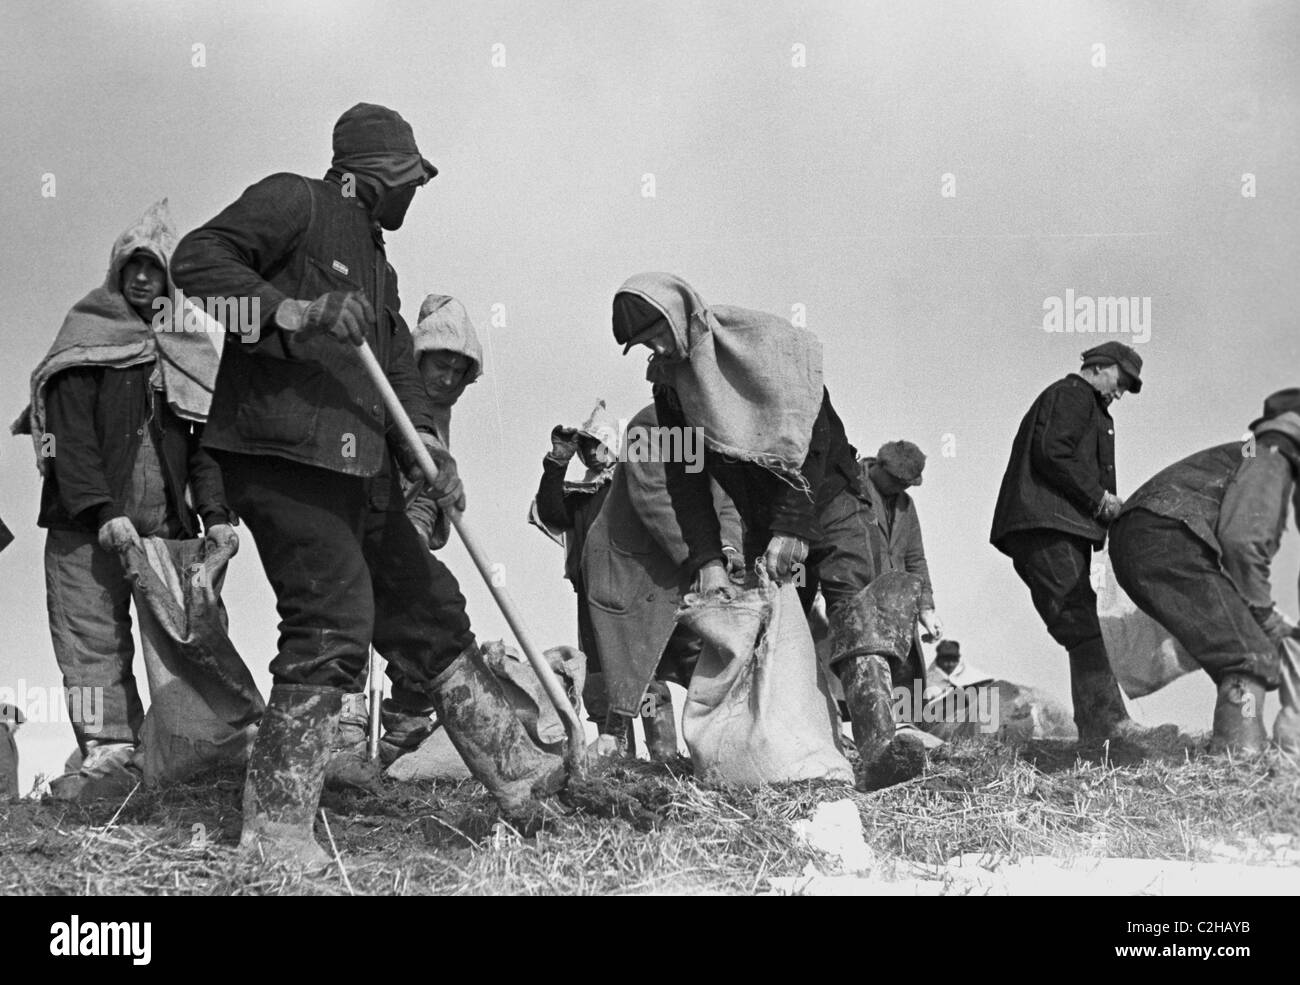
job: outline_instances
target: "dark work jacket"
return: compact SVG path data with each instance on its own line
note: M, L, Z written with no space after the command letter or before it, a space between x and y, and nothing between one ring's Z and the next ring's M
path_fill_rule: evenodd
M121 369L98 366L78 367L62 371L52 378L46 389L46 429L54 441L44 480L38 523L40 527L95 531L107 520L123 514L136 455L147 428L151 429L163 467L170 518L185 537L198 536L198 512L205 527L230 521L219 468L201 447L202 427L177 417L149 385L152 362Z
M931 580L924 548L919 518L912 497L905 491L898 493L891 508L869 477L869 469L876 459L867 457L860 464L860 483L864 493L863 498L869 505L873 524L870 538L876 572L901 571L917 575L923 582L919 605L922 610L935 608Z
M1107 492L1116 493L1114 423L1100 394L1079 374L1072 374L1050 385L1036 399L1022 421L1016 435L995 508L990 543L1007 554L1004 537L1020 530L1053 530L1085 538L1100 548L1105 542L1106 530L1094 516Z
M566 492L563 485L569 465L544 457L543 472L536 495L538 518L549 527L566 533L565 577L578 589L581 583L581 560L587 532L600 512L610 489L609 481L592 492L576 491Z
M386 473L376 492L387 508L402 509L400 495L389 499L397 484L386 443L398 448L401 440L355 351L326 334L303 342L275 327L274 312L284 299L312 300L331 291L362 291L371 300L379 322L366 338L417 430L435 433L430 404L416 366L410 332L401 318L396 275L386 260L381 232L361 200L343 195L339 184L281 172L256 183L211 221L185 236L172 259L172 278L192 298L249 297L259 304L260 338L252 343L230 323L203 443L209 448L254 455L269 455L364 478Z
M1216 553L1224 570L1253 611L1262 619L1273 612L1273 593L1270 582L1270 566L1286 529L1288 501L1300 520L1300 444L1278 431L1258 435L1251 455L1242 442L1227 443L1195 453L1163 469L1135 491L1126 501L1121 516L1138 509L1181 521ZM1168 558L1167 565L1178 564L1178 558Z
M848 442L843 425L831 404L829 393L824 390L822 405L813 428L809 450L801 471L811 490L812 497L761 466L705 450L701 472L686 472L686 462L665 462L667 488L689 553L684 570L691 577L705 563L722 557L721 531L710 482L711 476L734 503L745 532L748 554L763 551L765 544L760 542L775 532L795 536L815 545L822 535L817 516L844 488L860 495L856 449ZM660 427L690 428L675 392L666 386L655 387L655 408Z

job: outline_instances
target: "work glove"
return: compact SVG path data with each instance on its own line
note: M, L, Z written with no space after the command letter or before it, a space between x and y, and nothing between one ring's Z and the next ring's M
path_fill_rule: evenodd
M693 591L703 595L715 593L729 599L735 597L735 589L727 575L727 570L722 561L718 560L712 560L703 565L697 573L693 586Z
M578 451L577 430L573 428L557 425L551 432L552 449L547 457L558 463L568 463Z
M1123 506L1123 499L1112 493L1106 491L1094 517L1107 525L1117 517Z
M239 538L233 526L227 523L212 524L207 530L205 537L209 553L222 552L232 557L237 553L239 546Z
M335 291L324 294L313 301L286 300L276 308L275 323L282 330L293 333L295 337L304 340L326 333L339 341L358 346L363 343L366 331L375 325L375 313L364 293Z
M412 482L425 482L429 494L440 509L446 512L462 513L465 509L465 496L455 460L436 436L421 431L420 437L438 472L437 479L430 483L416 457L408 452L404 455L403 467L407 479Z
M918 615L918 619L924 631L923 638L924 642L932 642L942 639L943 633L942 625L933 608L927 608L920 611Z
M724 545L722 549L727 574L732 583L743 583L746 575L746 566L743 553L730 545Z
M807 541L792 535L777 533L770 540L763 558L763 562L769 575L774 582L781 583L788 579L795 569L796 564L800 565L807 559L809 547Z
M117 553L124 551L127 547L132 546L143 549L142 541L130 520L123 515L109 520L100 526L98 534L98 542L104 550Z

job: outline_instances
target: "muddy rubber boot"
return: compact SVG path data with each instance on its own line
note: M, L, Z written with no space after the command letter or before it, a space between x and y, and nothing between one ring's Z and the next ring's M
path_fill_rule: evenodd
M666 684L660 681L654 681L649 686L642 704L642 722L650 760L658 763L674 761L678 754L678 740L671 694Z
M1116 738L1139 737L1144 730L1131 720L1126 709L1117 681L1110 666L1104 641L1099 637L1069 650L1073 711L1080 742L1096 742Z
M534 745L510 705L497 678L488 669L476 647L470 647L433 681L433 702L440 722L471 773L488 789L506 815L526 814L534 799L556 793L564 786L567 776L562 757L544 752Z
M1213 718L1213 731L1210 747L1212 753L1230 753L1236 756L1254 756L1264 751L1268 741L1263 719L1265 688L1264 682L1248 674L1226 674L1218 684L1218 695Z
M382 703L381 721L384 731L379 744L380 759L386 769L402 756L415 750L433 733L435 727L431 717L433 710L432 703L416 710L405 706L394 698L385 698Z
M844 690L858 755L856 789L867 792L898 784L921 774L926 766L924 742L910 731L898 732L894 720L891 675L886 658L877 654L849 656L834 666Z
M325 784L329 789L356 789L377 794L382 788L379 765L370 761L368 754L368 717L365 693L344 694L339 724L332 742L330 759L326 767Z
M243 797L243 824L239 851L245 859L273 864L285 863L307 870L321 870L332 861L313 836L313 823L318 809L331 742L337 728L343 696L341 689L327 687L274 684L249 761Z
M842 684L857 750L856 785L860 791L879 790L922 774L926 761L924 743L913 730L897 731L895 727L892 667L902 668L912 645L922 581L917 576L894 571L882 574L854 598L837 605L828 615L831 654L828 662Z

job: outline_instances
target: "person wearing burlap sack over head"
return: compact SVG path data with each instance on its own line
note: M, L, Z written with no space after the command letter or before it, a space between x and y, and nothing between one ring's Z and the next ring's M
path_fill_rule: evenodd
M920 597L920 580L911 575L889 580L873 593L876 571L856 456L822 382L821 345L813 335L776 316L743 308L706 304L687 282L672 274L648 273L631 277L614 295L612 332L625 351L642 344L653 352L646 377L655 387L655 404L661 428L698 428L705 446L702 469L691 473L680 460L666 463L668 491L689 552L686 563L699 593L733 593L723 554L720 527L708 480L712 476L735 504L745 530L746 563L760 560L775 584L802 580L806 564L816 565L834 637L830 664L844 686L859 754L857 782L861 790L878 789L918 775L925 768L924 746L918 736L895 730L892 678L902 677Z
M8 703L0 703L0 800L6 800L20 796L18 771L19 765L19 757L15 737L18 730L25 722L25 717L20 709Z
M1074 715L1081 743L1094 743L1110 739L1149 740L1155 731L1141 727L1130 718L1110 663L1097 611L1097 597L1090 580L1092 553L1104 546L1107 529L1124 505L1116 493L1114 422L1109 407L1126 393L1140 393L1142 358L1131 348L1113 340L1083 352L1081 369L1051 384L1035 400L1019 425L999 492L990 535L991 544L1011 558L1017 575L1029 588L1033 604L1053 639L1068 652Z
M120 556L150 536L178 539L198 538L201 525L211 546L232 555L239 544L219 469L200 444L219 358L211 334L183 330L184 307L168 266L177 240L165 199L151 206L113 245L105 282L72 307L47 355L31 375L31 403L14 427L15 433L31 433L43 482L38 525L46 529L45 569L50 628L82 763L77 771L51 781L55 798L83 800L124 797L142 777L134 759L144 715L134 670L130 584Z
M1265 692L1282 685L1282 708L1274 728L1277 745L1291 753L1300 752L1300 712L1296 705L1296 626L1276 607L1270 569L1287 525L1288 503L1297 522L1300 515L1300 387L1277 392L1265 399L1263 415L1251 423L1249 437L1196 452L1159 472L1131 494L1111 529L1110 555L1116 579L1135 604L1169 631L1210 676L1217 688L1211 749L1250 756L1265 750L1268 741L1263 719Z
M401 317L395 273L386 261L383 230L398 230L417 191L438 172L419 152L409 122L387 107L361 103L344 112L334 127L332 166L322 180L282 173L265 178L179 245L173 269L179 282L197 297L247 297L260 305L261 334L256 342L227 341L204 442L220 463L229 495L255 539L281 615L279 650L271 665L273 686L246 777L241 852L247 857L319 870L331 861L314 837L313 827L345 695L363 690L370 643L417 688L424 706L432 706L466 764L508 815L531 807L533 797L554 794L567 780L563 760L533 745L482 658L456 578L424 545L405 511L398 475L417 480L424 474L353 347L368 344L438 468L433 491L442 510L462 511L466 503L454 460L439 437L428 395L416 367L410 333Z

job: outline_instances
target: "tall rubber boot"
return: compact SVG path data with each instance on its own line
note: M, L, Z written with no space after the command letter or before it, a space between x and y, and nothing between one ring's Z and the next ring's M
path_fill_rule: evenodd
M325 784L331 789L356 789L376 793L382 788L379 765L369 760L368 737L368 717L365 693L343 694L339 724L331 744L331 755L326 769Z
M1116 679L1110 666L1105 644L1101 636L1069 649L1072 700L1075 720L1081 742L1094 742L1118 738L1140 738L1148 731L1135 724L1128 714Z
M915 576L891 571L878 577L856 597L835 607L829 615L831 649L830 664L842 684L858 754L855 785L862 791L878 790L912 778L923 772L926 760L923 741L914 733L896 731L891 662L901 668L911 644L921 581Z
M240 852L248 859L287 864L316 871L327 866L331 860L313 837L313 824L319 804L330 747L339 721L343 692L336 688L302 685L274 684L250 758L243 796L243 825L240 842Z
M439 720L471 773L486 787L506 815L521 813L533 799L557 793L567 781L563 758L538 749L532 742L506 698L499 681L489 670L476 647L469 647L432 684L432 698Z
M660 763L674 761L679 753L678 739L671 693L667 685L660 681L653 681L647 689L646 696L649 700L642 699L642 722L649 754L651 761Z
M1252 756L1263 752L1267 745L1267 734L1263 721L1265 686L1263 681L1250 675L1230 673L1224 676L1218 686L1218 695L1213 718L1213 731L1210 748L1213 753L1229 753L1239 756Z

